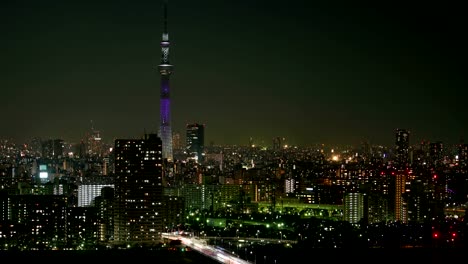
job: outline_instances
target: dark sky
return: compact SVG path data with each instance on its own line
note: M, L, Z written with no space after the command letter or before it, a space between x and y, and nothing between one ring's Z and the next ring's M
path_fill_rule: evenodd
M395 128L405 128L411 131L411 144L421 140L440 141L452 144L468 139L468 123L466 71L467 47L465 9L448 1L422 2L418 5L399 4L381 1L373 6L370 2L348 1L289 1L245 0L207 1L169 0L168 26L171 43L170 59L175 68L171 81L172 128L184 136L185 123L205 123L205 143L246 145L250 137L269 146L273 137L284 136L289 144L357 144L365 140L371 143L393 145ZM0 44L1 72L0 137L23 141L33 137L60 138L73 142L83 138L93 124L105 141L111 142L115 138L140 138L145 132L157 132L159 125L159 74L156 68L160 61L160 43L162 30L163 0L153 1L132 0L118 1L33 0L15 1L6 0L1 2L0 15L1 40Z

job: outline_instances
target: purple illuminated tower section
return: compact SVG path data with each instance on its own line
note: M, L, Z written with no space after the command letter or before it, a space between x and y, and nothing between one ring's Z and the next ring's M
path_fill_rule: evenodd
M167 0L164 3L164 30L162 36L162 40L160 45L162 54L161 57L161 64L157 66L161 77L160 106L160 135L162 142L162 155L163 159L167 159L169 161L173 161L173 149L172 138L171 119L170 96L170 76L173 70L173 65L170 64L169 59L169 45L170 47L169 36L167 30Z

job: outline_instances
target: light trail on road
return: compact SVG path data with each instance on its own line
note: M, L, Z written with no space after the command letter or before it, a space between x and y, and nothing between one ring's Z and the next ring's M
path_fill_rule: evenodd
M253 264L251 262L241 259L227 251L207 244L206 240L201 239L193 237L187 237L172 233L163 233L161 237L172 240L180 240L182 244L195 250L203 254L204 255L216 260L221 263L230 264Z

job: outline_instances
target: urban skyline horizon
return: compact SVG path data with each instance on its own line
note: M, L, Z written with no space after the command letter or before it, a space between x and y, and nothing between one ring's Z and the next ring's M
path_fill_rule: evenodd
M214 1L178 4L169 0L168 31L171 36L171 64L175 65L171 83L171 129L184 135L184 124L201 123L206 125L206 145L245 145L251 136L257 142L268 145L274 137L284 137L292 145L336 144L343 145L356 145L364 141L377 145L393 146L395 128L409 129L411 145L422 141L437 142L452 145L468 140L468 116L464 107L466 80L462 71L466 42L461 36L464 17L455 6L446 4L418 6L359 5L343 6L299 0L293 0L286 5L272 1L238 1L234 3ZM4 60L0 77L4 102L0 107L0 116L4 124L0 136L22 143L32 137L61 138L70 141L79 141L88 132L89 120L93 120L104 140L140 136L146 131L160 134L160 73L157 68L161 57L160 45L163 28L163 0L154 2L110 3L102 1L72 3L50 0L43 2L7 3L2 11L0 27L7 37L0 45L0 54Z
M322 145L328 147L334 148L339 147L359 147L365 144L372 146L380 146L388 148L392 148L395 147L395 129L391 135L389 141L385 143L374 142L364 139L358 142L333 142L332 140L325 142L311 142L300 144L296 144L286 137L278 136L266 139L261 137L252 136L244 139L242 141L231 143L219 143L209 139L205 136L205 146L251 146L251 142L254 146L271 148L277 138L282 139L282 146L297 147L314 147ZM18 145L31 143L33 140L38 139L41 141L59 139L70 145L77 144L85 140L95 132L99 135L100 139L99 140L105 144L110 145L114 144L117 139L143 139L145 135L156 134L160 137L159 132L142 129L141 133L133 135L127 135L108 137L102 134L100 130L92 128L86 131L83 131L81 137L75 138L64 137L59 135L51 136L42 136L32 135L27 138L20 139L9 137L4 137L0 136L0 140L7 140ZM415 140L410 129L400 128L409 131L409 145L413 147L431 143L442 143L444 147L448 149L459 146L459 145L468 143L462 140L447 142L440 140L430 140L422 138ZM173 137L178 135L180 139L178 144L184 146L186 142L186 131L173 131Z

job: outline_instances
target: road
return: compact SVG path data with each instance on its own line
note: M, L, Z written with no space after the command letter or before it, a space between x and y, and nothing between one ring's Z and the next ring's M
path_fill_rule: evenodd
M180 240L182 244L195 250L202 254L212 258L216 260L221 263L228 264L251 264L253 263L239 258L228 251L227 251L222 248L213 246L207 244L206 240L195 237L182 236L178 234L174 233L163 233L162 236L163 238L173 240Z

